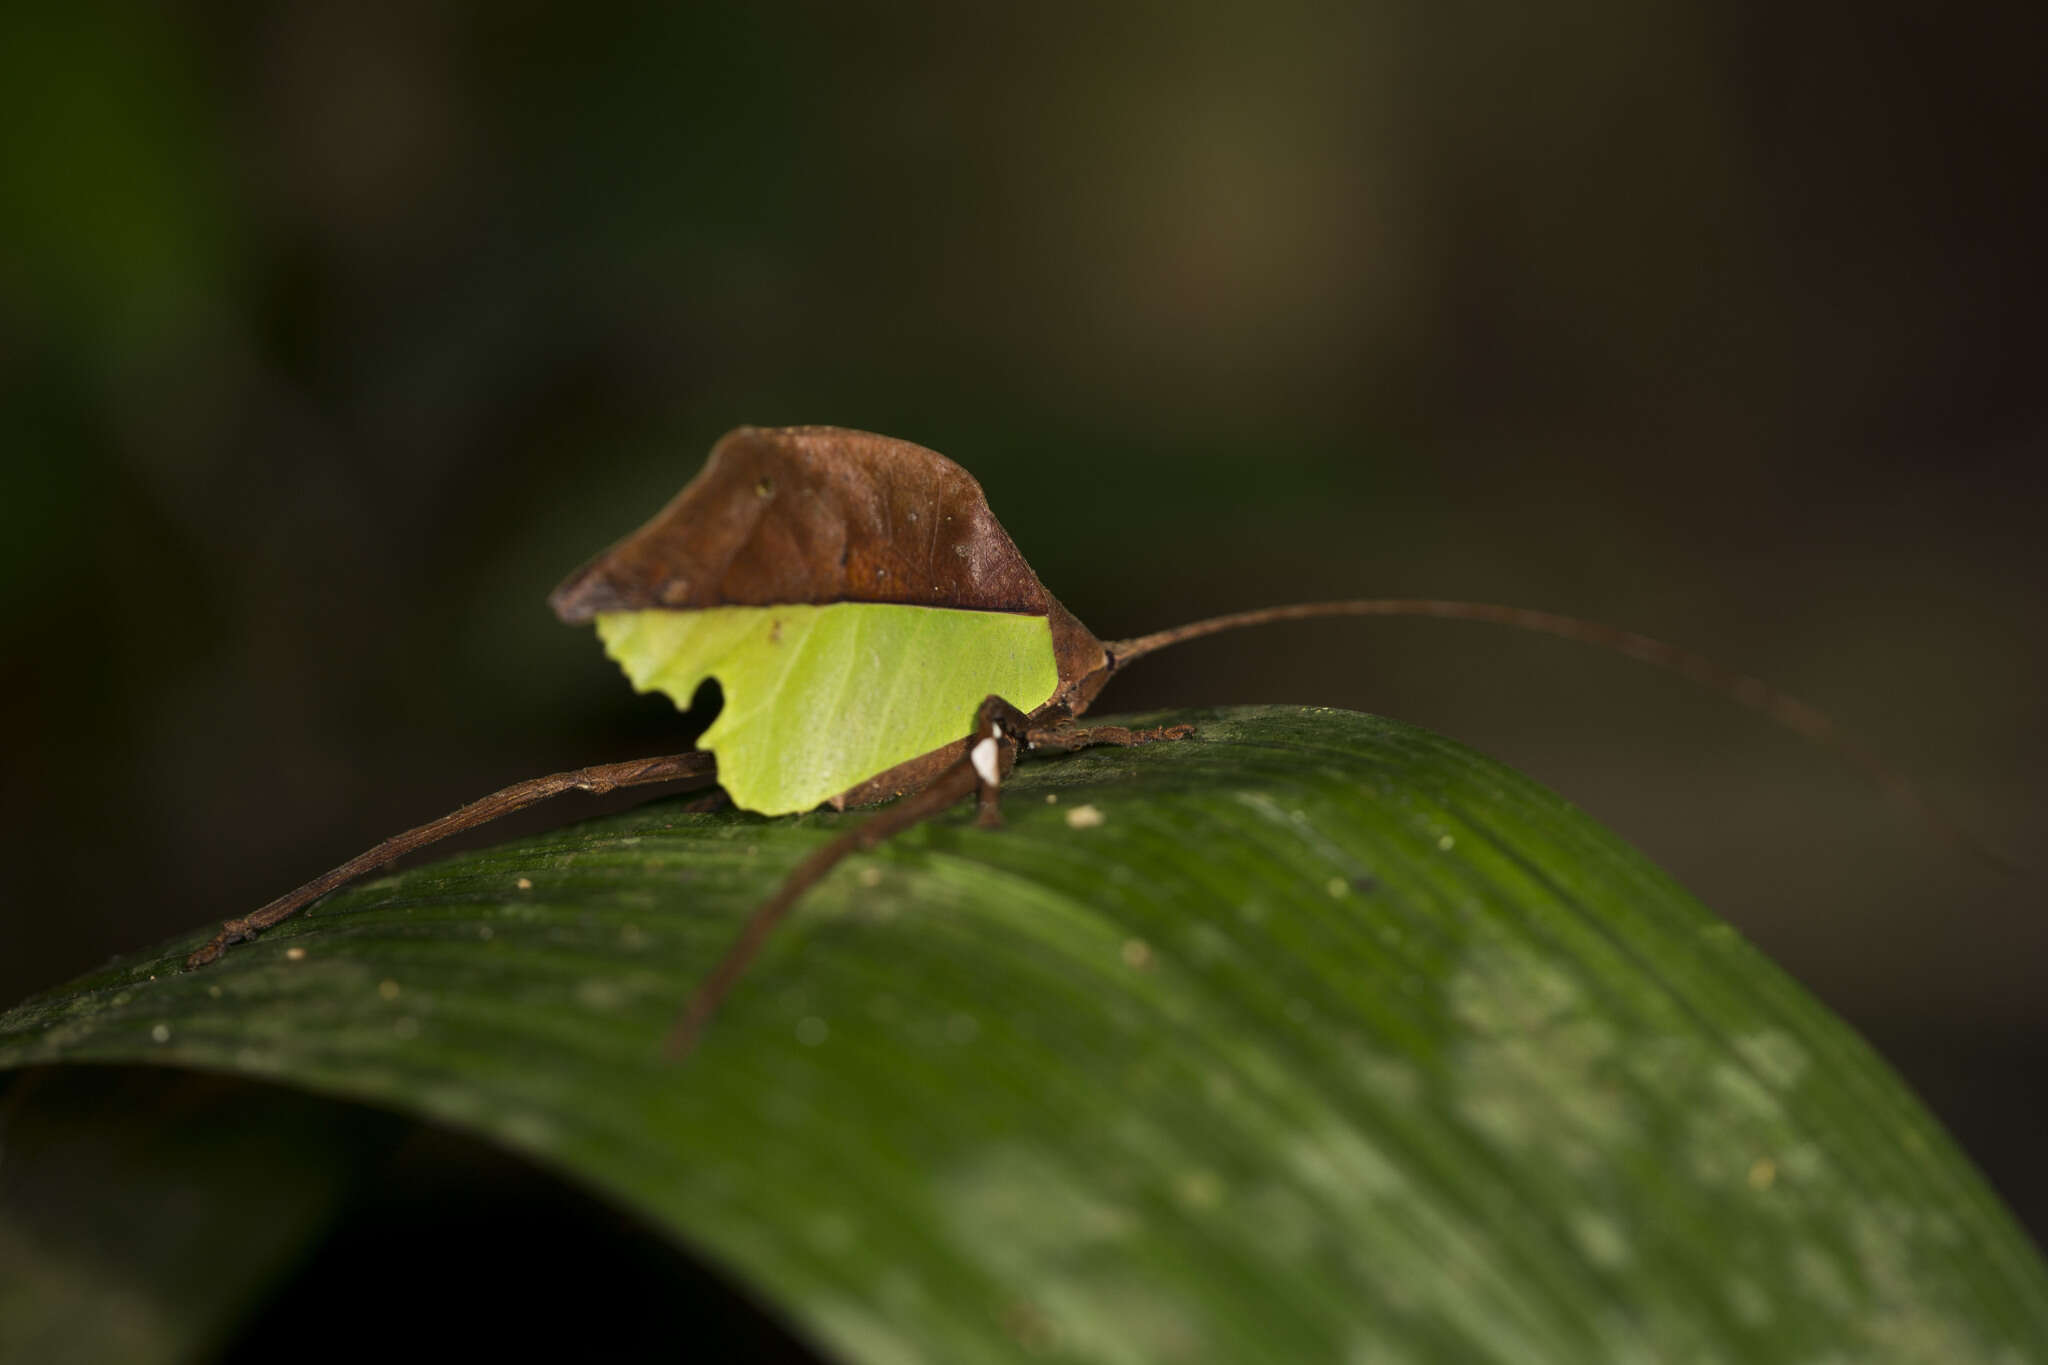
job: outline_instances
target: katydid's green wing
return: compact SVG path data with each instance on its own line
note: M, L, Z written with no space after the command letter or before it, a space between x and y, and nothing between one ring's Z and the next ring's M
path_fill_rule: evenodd
M596 622L608 651L640 690L662 690L683 708L706 677L720 680L726 707L700 743L717 757L720 781L737 806L767 814L879 799L917 788L958 757L982 699L997 694L1025 713L1078 715L1110 675L1103 644L1047 592L994 517L973 476L934 451L892 438L828 427L740 428L719 442L702 472L653 520L567 580L550 600L564 622Z

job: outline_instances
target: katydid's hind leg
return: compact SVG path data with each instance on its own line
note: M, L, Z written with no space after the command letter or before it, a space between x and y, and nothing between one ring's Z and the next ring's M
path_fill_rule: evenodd
M219 959L228 947L251 939L329 893L412 852L551 797L575 790L601 794L624 788L683 780L701 784L716 779L713 756L700 750L680 754L592 766L525 781L500 790L439 819L394 836L245 917L226 920L212 940L187 956L186 969L202 968Z

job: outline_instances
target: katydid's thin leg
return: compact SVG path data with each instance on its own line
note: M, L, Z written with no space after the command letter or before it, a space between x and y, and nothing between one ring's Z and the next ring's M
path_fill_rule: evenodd
M984 702L980 735L970 753L981 781L978 790L978 824L985 828L1000 827L1000 782L1014 764L1020 737L1023 748L1065 752L1096 745L1126 746L1183 739L1194 733L1191 725L1173 725L1137 730L1117 725L1081 726L1068 719L1034 728L1029 718L998 697L991 696Z
M1114 725L1078 725L1070 721L1031 732L1027 740L1028 747L1056 752L1067 752L1099 745L1124 747L1185 739L1194 733L1193 725L1182 724L1136 729Z
M986 829L1000 828L1003 823L1000 808L1000 785L980 781L977 785L977 826Z
M806 892L851 854L868 850L942 812L971 794L980 793L983 824L993 810L993 794L1014 763L1020 736L1024 735L1028 719L1002 698L991 696L983 702L968 752L927 785L844 832L803 858L768 899L755 907L719 963L699 985L669 1032L664 1051L674 1061L692 1053L707 1024L773 932Z
M844 832L803 858L769 898L754 908L737 937L708 977L703 979L673 1025L664 1047L671 1060L680 1060L693 1051L706 1025L775 929L806 892L849 855L869 849L959 802L974 790L976 778L967 759L960 760L927 786Z
M977 717L976 736L967 754L977 777L977 824L983 828L1001 827L1000 789L1003 778L1013 769L1020 744L1029 743L1030 718L999 696L991 695L984 700Z
M249 915L225 921L213 940L187 957L187 969L202 967L218 959L229 946L252 938L330 892L399 857L538 802L574 790L599 794L623 788L690 779L702 782L715 779L715 763L710 753L696 752L591 766L525 781L500 790L439 819L394 836Z

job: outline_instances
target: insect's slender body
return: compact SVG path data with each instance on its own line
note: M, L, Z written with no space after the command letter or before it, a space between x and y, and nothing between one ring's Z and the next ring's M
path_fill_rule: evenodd
M668 1042L672 1054L687 1052L777 923L838 862L978 794L982 822L997 822L997 791L1022 751L1179 739L1186 727L1141 731L1079 721L1119 670L1155 651L1200 636L1277 621L1345 616L1422 616L1510 625L1603 646L1701 682L1844 754L1956 843L1977 845L1919 798L1907 781L1805 703L1690 652L1597 622L1493 604L1425 599L1365 599L1272 607L1206 620L1122 641L1101 642L1044 588L996 521L973 477L942 456L906 442L831 427L737 430L719 443L703 472L648 524L570 577L549 599L565 623L594 622L637 687L665 689L684 707L701 677L742 678L768 699L727 691L725 709L697 752L575 770L518 784L389 840L222 930L187 962L197 968L347 882L406 853L556 794L673 782L720 783L737 804L766 813L902 799L811 853L750 917L731 949L686 1005ZM876 630L901 628L914 640L977 640L976 647L940 656L951 673L935 714L905 715L877 734L848 711L885 692L907 667L871 647Z

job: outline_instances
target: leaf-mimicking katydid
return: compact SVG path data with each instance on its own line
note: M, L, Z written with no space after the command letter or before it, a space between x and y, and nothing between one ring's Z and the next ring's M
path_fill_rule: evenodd
M1181 739L1186 727L1146 730L1084 725L1079 719L1122 667L1169 644L1240 627L1307 617L1413 615L1500 623L1593 643L1687 675L1841 751L1952 837L1969 842L1920 801L1903 779L1802 702L1686 651L1599 623L1493 604L1422 599L1367 599L1255 609L1121 641L1102 642L1047 591L994 517L976 480L946 457L905 441L832 427L740 428L719 441L703 470L651 521L571 576L549 599L563 622L591 623L637 689L664 691L685 709L703 678L719 678L725 707L693 752L573 770L518 784L393 838L221 930L186 963L199 968L334 889L413 850L559 793L673 782L720 786L735 806L769 815L898 800L811 853L752 914L725 958L698 988L668 1040L672 1054L686 1053L776 924L837 863L975 795L982 823L997 824L997 792L1022 752Z

